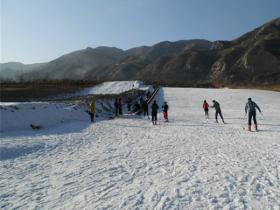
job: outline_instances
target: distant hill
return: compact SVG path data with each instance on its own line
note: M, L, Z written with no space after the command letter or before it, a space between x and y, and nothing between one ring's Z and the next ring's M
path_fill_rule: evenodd
M6 63L0 64L0 80L18 80L26 73L33 70L41 70L47 64L45 63L26 64L25 64L18 62L10 62Z
M205 40L181 40L183 41L172 42L164 41L166 42L161 42L150 47L146 47L134 48L126 51L125 54L126 56L120 61L109 67L100 75L100 79L105 80L129 80L127 79L136 80L134 79L150 80L152 72L147 72L147 68L151 66L155 66L157 75L152 80L157 81L162 67L156 65L159 60L176 57L185 52L189 50L209 50L213 44L209 41ZM87 78L91 78L90 76L92 72L89 72ZM170 70L174 68L171 65Z
M42 64L27 71L22 71L21 79L29 80L48 79L97 80L103 81L110 80L133 80L138 79L156 82L163 82L169 84L185 84L208 83L231 85L262 84L280 84L280 18L277 18L234 40L230 41L218 41L212 42L200 39L171 42L167 41L158 43L152 46L143 46L125 50L112 47L107 47L89 48L64 55L48 63ZM24 68L22 64L14 63L14 68ZM3 78L3 70L1 70L1 77ZM7 64L1 64L1 68L6 69L2 66Z
M43 71L32 71L25 75L26 80L27 78L35 79L63 79L82 80L86 79L86 75L88 72L92 72L98 75L98 72L104 68L117 62L124 57L123 50L117 48L109 47L104 47L92 48L88 47L88 48L70 53L62 56L46 64ZM93 80L97 80L94 77Z
M216 54L217 58L211 67L211 78L215 81L220 81L224 83L231 83L244 84L248 83L257 84L280 84L280 18L278 18L230 42L214 42L213 50L217 50Z

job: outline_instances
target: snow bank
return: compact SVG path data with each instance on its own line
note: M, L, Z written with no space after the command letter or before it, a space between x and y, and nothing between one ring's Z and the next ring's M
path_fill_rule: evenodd
M25 103L0 103L0 114L1 118L0 123L0 132L14 131L19 130L25 130L30 129L30 124L40 125L44 127L53 127L59 124L66 122L70 122L83 121L88 120L88 114L84 111L88 110L85 104L56 103L42 102L27 102ZM82 96L98 94L120 94L124 92L128 91L132 89L140 89L144 91L153 91L152 86L146 86L140 81L115 81L113 82L105 82L97 86L91 88L87 88L73 95ZM113 101L107 100L109 112L113 113L112 106ZM97 109L104 110L104 104L97 103Z
M143 82L139 81L115 81L111 82L105 82L99 85L89 88L87 88L75 94L78 96L89 95L94 95L103 94L101 95L110 94L120 94L129 90L142 88L146 89L150 88L148 86L144 86Z
M59 103L37 102L31 103L0 103L1 108L0 113L1 118L0 121L0 132L3 132L15 130L22 130L31 129L30 124L40 125L44 127L53 127L59 124L66 122L81 121L88 120L88 114L84 111L88 109L86 108L85 104L79 104L81 105L73 104Z

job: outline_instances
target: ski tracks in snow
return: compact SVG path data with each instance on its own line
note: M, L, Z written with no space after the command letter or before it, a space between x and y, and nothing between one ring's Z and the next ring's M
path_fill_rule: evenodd
M268 121L263 121L262 131L257 133L244 132L240 124L240 119L234 115L239 107L231 106L229 110L223 109L227 124L216 124L213 119L204 120L202 110L193 105L203 101L196 95L207 90L193 89L171 89L164 89L164 96L170 106L170 123L164 123L160 112L159 115L159 125L153 127L151 122L141 118L104 121L89 125L79 132L55 135L46 135L9 137L3 138L1 145L12 148L34 148L24 154L20 154L15 157L11 156L1 161L0 200L2 209L157 209L279 209L280 203L280 185L279 168L280 164L279 127L270 127ZM60 131L65 128L55 128ZM212 93L209 89L208 95Z

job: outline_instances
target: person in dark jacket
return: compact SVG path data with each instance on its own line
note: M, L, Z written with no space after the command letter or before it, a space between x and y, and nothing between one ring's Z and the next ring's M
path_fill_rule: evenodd
M152 119L153 125L156 125L157 123L157 116L158 108L159 108L157 103L155 99L152 105Z
M145 118L146 114L149 120L150 118L149 119L148 105L148 100L144 100L142 104L142 106L144 117Z
M209 119L209 112L208 114L209 110L209 105L206 100L204 100L203 104L202 108L203 107L205 114L206 119Z
M128 114L131 110L131 104L128 100L127 105Z
M151 92L149 90L146 95L146 96L148 100L151 96Z
M119 108L119 103L117 98L116 97L114 104L115 112L115 116L118 116Z
M215 118L217 123L218 123L218 119L217 118L219 114L222 120L224 124L225 123L224 120L221 110L220 105L217 101L213 100L212 103L213 101L213 106L212 104L211 108L215 108Z
M251 98L248 98L248 101L245 106L245 115L247 115L247 110L248 112L248 130L251 131L251 123L252 117L254 122L256 132L258 130L256 116L256 108L261 114L261 110L257 104L253 101L252 100Z
M140 108L142 112L143 110L143 104L144 100L142 96L141 95L139 102L140 100Z
M166 123L167 121L168 123L168 111L169 107L166 101L165 101L162 107L163 111L163 115Z
M137 100L135 104L134 103L133 111L138 113L139 112L141 108L139 103L138 102Z
M118 109L118 114L121 115L123 114L122 105L122 100L123 99L119 98L118 107L119 111Z

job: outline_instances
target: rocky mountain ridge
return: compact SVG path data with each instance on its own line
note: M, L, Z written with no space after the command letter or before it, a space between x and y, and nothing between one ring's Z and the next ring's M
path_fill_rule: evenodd
M237 84L241 85L250 84L280 84L280 18L277 18L232 41L216 41L212 42L205 40L198 39L194 40L182 40L174 42L167 41L158 43L152 46L143 46L124 50L112 47L87 48L64 55L44 65L38 69L33 69L20 76L22 80L35 80L42 79L46 80L60 79L83 80L101 81L116 80L130 80L139 79L154 82L162 82L168 84L190 84L203 83L226 84ZM1 75L3 80L2 70Z

